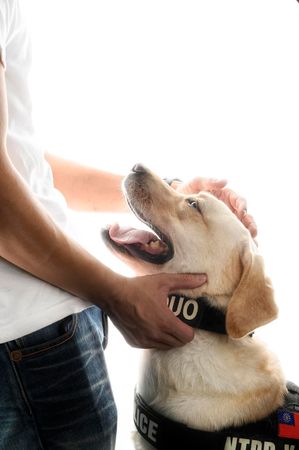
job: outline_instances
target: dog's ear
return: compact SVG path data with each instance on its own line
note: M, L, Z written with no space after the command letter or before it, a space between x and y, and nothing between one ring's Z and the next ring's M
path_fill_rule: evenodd
M227 332L230 337L238 339L248 334L257 328L275 319L278 314L278 309L274 300L274 293L270 279L265 276L263 261L261 256L252 252L247 244L244 248L241 257L241 261L243 269L241 279L239 284L235 290L228 304L226 319L226 326Z

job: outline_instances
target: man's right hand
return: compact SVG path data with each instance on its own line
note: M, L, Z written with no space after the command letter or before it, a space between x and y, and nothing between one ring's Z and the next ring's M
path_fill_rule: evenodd
M128 343L134 347L147 348L168 349L184 345L192 340L194 336L194 332L192 328L180 321L169 309L167 305L167 298L170 293L174 293L177 289L193 289L199 287L205 283L208 278L202 274L197 275L185 274L159 274L132 278L124 278L120 286L117 297L113 300L109 302L107 312L113 322L123 335Z

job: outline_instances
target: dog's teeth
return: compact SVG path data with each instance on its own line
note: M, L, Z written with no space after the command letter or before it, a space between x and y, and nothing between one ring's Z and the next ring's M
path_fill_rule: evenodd
M160 241L156 240L158 241L151 241L148 245L153 248L157 248L160 247Z
M144 243L141 247L142 250L149 253L153 255L163 254L167 252L168 248L166 244L163 242L159 240L153 240L145 244Z

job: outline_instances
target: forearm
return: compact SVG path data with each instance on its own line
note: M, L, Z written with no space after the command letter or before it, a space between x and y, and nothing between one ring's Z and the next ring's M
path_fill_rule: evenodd
M5 152L0 150L0 256L19 267L39 278L49 283L59 287L81 298L92 302L106 309L108 306L106 302L113 297L122 281L122 277L116 274L107 268L96 259L67 236L53 221L46 211L33 196L25 183L15 170L7 157L3 156Z
M4 75L4 69L0 62L0 149L5 147L6 143L7 129L8 124L7 109L7 102L5 86Z
M124 176L99 170L92 167L83 166L78 164L47 153L46 158L52 169L55 187L62 192L65 197L70 208L77 210L84 211L111 212L123 212L127 211L127 206L121 190L121 184Z

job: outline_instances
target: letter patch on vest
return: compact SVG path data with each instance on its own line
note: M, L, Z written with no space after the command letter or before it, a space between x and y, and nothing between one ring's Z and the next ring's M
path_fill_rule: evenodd
M225 319L225 314L221 311L211 305L206 297L190 298L174 294L168 298L168 306L173 313L182 321L192 327L209 331L222 334L226 334Z
M135 404L134 419L135 424L137 429L142 436L149 442L153 444L156 443L158 429L158 425L143 408Z
M135 393L135 408L134 421L137 429L141 436L151 444L156 450L276 450L299 450L299 404L297 395L297 387L291 386L291 390L296 388L294 395L289 389L286 406L280 408L263 420L239 427L229 428L215 432L204 431L190 428L182 423L176 422L162 415L151 408L142 398L139 394Z

